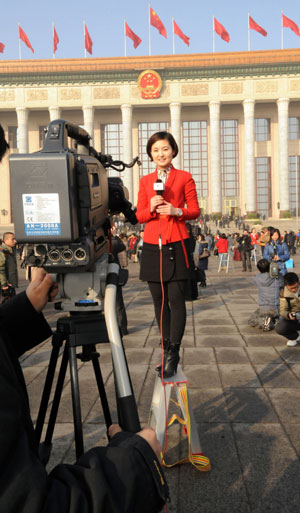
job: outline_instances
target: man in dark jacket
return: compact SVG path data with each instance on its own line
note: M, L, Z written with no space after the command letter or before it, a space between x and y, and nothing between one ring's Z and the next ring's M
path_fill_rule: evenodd
M12 297L16 294L15 290L18 286L18 274L16 256L16 252L15 247L17 242L14 233L10 232L5 232L3 235L3 241L0 247L0 280L2 295Z
M42 269L38 269L26 292L17 295L0 307L0 502L0 513L158 513L162 508L169 493L158 458L161 449L153 430L145 429L137 434L124 432L116 425L110 427L111 442L105 447L95 447L83 455L74 465L62 464L55 467L49 475L40 460L30 413L28 397L23 374L18 359L22 354L50 336L51 331L41 312L48 300L52 300L57 292L57 287ZM4 145L1 139L3 132L0 124L0 160Z
M239 247L238 248L241 254L242 260L242 266L243 266L242 270L243 272L247 271L247 267L249 272L253 271L252 270L251 261L250 257L253 247L251 243L251 238L249 234L248 230L244 229L243 232L242 236L241 236L237 238L237 242L239 243Z

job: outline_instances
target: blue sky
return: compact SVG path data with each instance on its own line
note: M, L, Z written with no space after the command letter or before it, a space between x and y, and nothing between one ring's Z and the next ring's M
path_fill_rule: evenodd
M87 2L76 0L55 0L42 2L38 0L12 0L5 3L5 16L1 15L0 26L0 41L6 45L4 53L0 54L0 60L19 59L18 21L29 38L35 51L34 55L22 42L22 59L43 59L52 58L52 22L53 20L60 40L55 58L84 58L83 19L85 21L93 42L93 57L124 56L124 18L130 27L143 41L135 51L131 40L127 38L127 56L148 55L148 0L91 0ZM248 11L256 22L268 32L268 36L264 37L251 29L251 50L279 49L281 45L281 11L300 26L300 2L293 0L212 0L205 2L198 0L152 0L150 4L166 27L168 38L162 37L155 28L151 27L151 43L152 55L172 54L172 15L183 32L190 37L190 47L186 46L176 35L175 42L176 53L206 53L212 51L212 19L213 15L224 25L230 35L230 43L224 42L219 36L215 36L215 52L247 51L248 37ZM300 47L300 39L290 29L284 28L284 48L293 48Z

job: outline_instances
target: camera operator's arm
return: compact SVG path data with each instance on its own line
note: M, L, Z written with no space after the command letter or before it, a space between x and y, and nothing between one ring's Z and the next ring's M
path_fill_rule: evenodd
M159 452L159 445L153 430L145 429L138 434L119 432L113 437L107 447L93 448L81 457L75 465L59 465L51 473L49 477L49 492L45 509L50 513L56 513L58 504L60 513L158 513L162 508L168 496L168 488L160 464L154 451Z
M29 349L51 336L52 332L43 315L39 313L48 301L53 299L57 292L56 286L52 282L50 275L47 275L43 269L38 269L33 280L28 287L26 292L22 292L0 306L0 327L5 329L11 339L13 348L17 356L19 356Z

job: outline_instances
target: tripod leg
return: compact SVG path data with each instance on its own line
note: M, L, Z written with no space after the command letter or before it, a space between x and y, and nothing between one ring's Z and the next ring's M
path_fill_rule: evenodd
M40 448L40 456L44 464L48 462L50 457L52 446L52 438L53 434L59 405L63 387L68 361L68 349L66 344L64 351L62 359L55 392L50 414L48 425L44 442Z
M141 429L138 414L137 407L131 384L124 350L121 339L116 316L116 288L118 281L119 266L116 264L109 264L106 288L105 287L104 309L105 319L110 343L115 374L118 406L122 416L122 420L121 427L126 430L133 432L137 432Z
M98 359L99 357L96 353L92 358L92 362L96 379L99 393L103 410L103 412L107 428L107 430L112 423L112 421L108 403L102 375Z
M71 381L72 397L73 411L74 427L75 437L76 455L77 459L83 454L84 450L83 438L82 423L80 402L79 389L78 371L77 366L76 351L76 347L69 347L69 355L70 369Z
M52 339L52 346L53 346L50 359L46 378L42 396L40 406L36 423L35 432L36 440L39 445L42 433L45 420L46 413L49 402L50 395L52 387L58 358L60 349L62 344L62 339L55 332Z

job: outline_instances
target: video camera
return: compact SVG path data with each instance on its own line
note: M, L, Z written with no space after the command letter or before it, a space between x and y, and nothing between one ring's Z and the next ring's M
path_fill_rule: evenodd
M119 177L108 178L106 169L110 167L118 171L133 167L136 162L140 165L137 157L129 164L119 161L113 161L112 156L99 153L89 144L90 137L85 130L64 120L58 119L50 123L43 148L37 152L29 154L13 154L10 158L10 171L15 233L18 243L25 243L25 264L33 266L42 266L50 273L68 273L88 271L102 255L108 252L108 234L111 225L109 215L123 213L126 219L133 224L137 223L135 213L128 199L128 192ZM71 148L69 138L75 142L75 149Z

